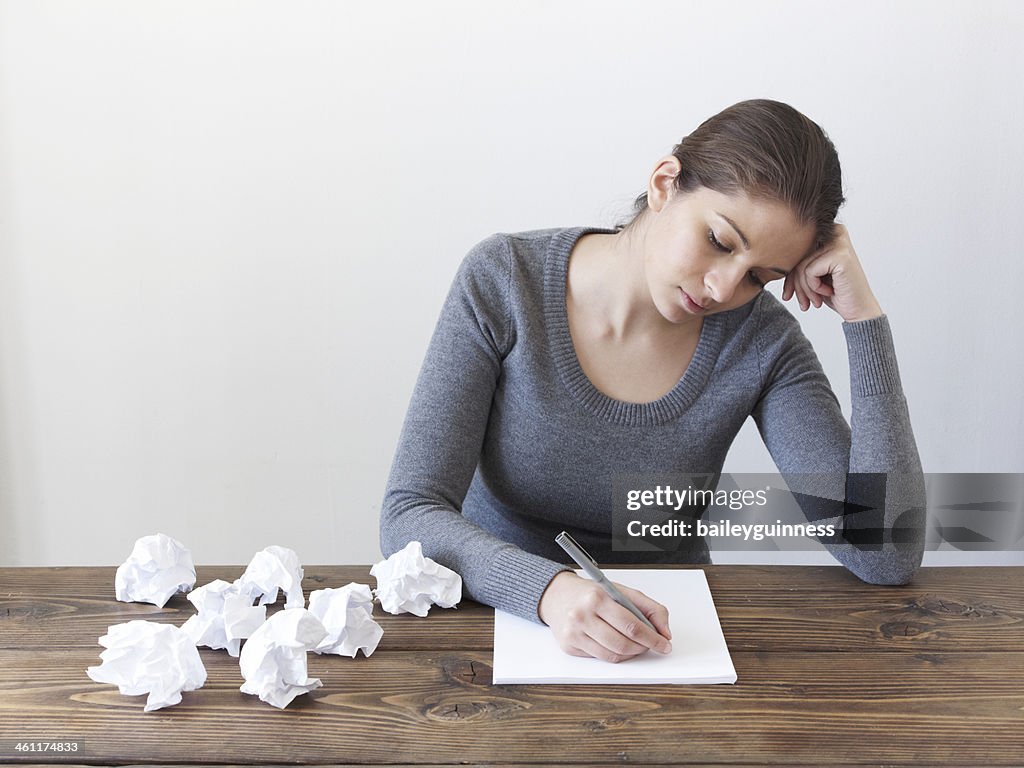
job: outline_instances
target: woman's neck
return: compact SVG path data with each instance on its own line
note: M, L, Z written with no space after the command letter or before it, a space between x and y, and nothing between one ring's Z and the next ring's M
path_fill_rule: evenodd
M701 319L697 317L686 323L671 323L659 312L652 299L646 273L643 229L612 234L591 233L580 238L571 252L568 268L567 300L600 337L619 342L640 336L671 334L685 335L700 330Z

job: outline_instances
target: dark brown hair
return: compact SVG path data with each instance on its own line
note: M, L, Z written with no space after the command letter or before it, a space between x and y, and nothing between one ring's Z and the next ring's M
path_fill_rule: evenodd
M751 197L781 201L789 205L799 220L816 226L815 249L832 240L836 214L843 201L840 163L834 146L820 126L786 103L763 99L740 101L708 119L672 149L672 153L680 162L681 170L675 180L675 188L684 193L705 187L727 195L743 191ZM646 191L635 200L633 217L616 229L628 229L648 207Z

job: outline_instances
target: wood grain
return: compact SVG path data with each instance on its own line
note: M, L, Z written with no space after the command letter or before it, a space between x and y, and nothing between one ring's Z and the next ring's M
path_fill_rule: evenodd
M242 681L235 661L223 652L202 650L209 677L203 689L185 694L182 704L153 713L142 712L145 697L122 697L114 687L92 683L84 668L99 661L94 651L0 650L0 739L85 741L85 758L99 759L112 754L129 761L245 761L257 754L261 760L290 763L299 744L304 760L319 762L413 762L426 756L434 762L491 761L497 744L505 761L537 762L554 753L577 761L628 760L632 762L672 762L684 752L707 762L740 762L754 754L780 753L793 763L815 764L823 753L843 761L940 761L981 754L992 764L1019 762L1024 750L1024 654L788 653L733 653L740 683L727 686L493 686L488 653L379 652L367 659L309 656L309 672L325 684L281 712L237 690ZM177 735L184 730L189 734L186 744ZM17 720L17 734L6 724Z
M913 584L902 586L876 586L863 583L842 567L720 566L705 568L729 648L736 650L834 651L838 640L844 650L870 653L900 645L919 651L973 651L1021 650L1024 627L1024 569L1008 567L974 568L921 568ZM110 625L135 619L182 624L195 610L183 594L175 595L163 609L140 603L120 603L113 599L114 568L0 568L0 648L19 648L40 646L71 648L93 643ZM466 599L456 610L434 610L426 620L409 615L389 616L377 606L374 615L385 631L380 650L489 649L493 643L493 615L491 609ZM375 585L367 566L306 567L305 592L355 581ZM242 574L241 566L197 567L198 585L219 577L230 581ZM43 595L37 586L42 582L54 585ZM53 630L54 622L60 623L61 633Z
M873 588L837 567L704 566L739 677L735 686L496 686L491 683L492 611L468 600L457 610L433 610L428 618L379 616L386 635L370 659L309 655L309 672L325 684L281 711L240 692L238 662L223 651L199 650L208 671L208 683L174 708L143 713L144 697L122 697L115 687L91 682L84 669L99 662L97 639L111 624L138 618L181 624L193 608L180 594L164 609L113 600L113 568L0 569L0 762L40 763L39 754L12 752L13 741L82 741L83 751L44 758L69 764L207 764L570 765L1020 765L1024 760L1024 568L923 568L912 585ZM358 581L372 583L366 567L307 567L306 590ZM240 575L241 567L199 568L199 583Z

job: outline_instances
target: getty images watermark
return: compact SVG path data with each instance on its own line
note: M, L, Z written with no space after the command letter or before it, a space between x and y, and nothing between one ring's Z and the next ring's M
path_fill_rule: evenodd
M866 551L901 545L919 546L923 535L926 549L952 548L968 551L1024 551L1024 473L939 473L920 475L893 473L775 474L623 473L613 477L613 550L620 551L692 552L697 550L814 551L827 544L850 544Z

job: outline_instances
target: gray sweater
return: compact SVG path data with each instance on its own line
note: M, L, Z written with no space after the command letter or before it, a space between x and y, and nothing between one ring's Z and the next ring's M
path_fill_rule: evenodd
M424 554L461 574L468 597L536 622L541 593L568 560L553 538L566 529L600 562L711 562L705 541L689 536L675 552L622 552L611 549L612 481L617 474L662 471L720 473L730 445L747 417L753 417L771 455L793 490L840 501L831 521L841 530L848 473L887 473L883 526L907 543L870 550L845 542L826 543L830 552L863 581L883 584L906 583L920 564L924 545L924 483L886 317L843 325L849 352L852 398L852 432L815 354L792 314L768 291L737 309L706 316L693 359L677 386L655 402L639 404L616 401L597 390L582 371L570 337L566 306L566 281L570 251L582 234L612 230L582 227L492 235L475 246L462 263L444 305L412 397L387 484L380 520L381 549L387 557L413 539L422 542Z

